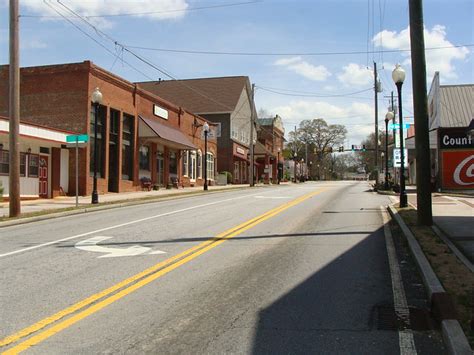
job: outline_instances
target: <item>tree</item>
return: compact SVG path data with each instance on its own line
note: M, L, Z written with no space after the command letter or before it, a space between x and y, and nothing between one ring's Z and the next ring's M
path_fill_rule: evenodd
M336 124L329 125L324 119L319 118L311 120L305 120L301 121L298 129L294 132L289 132L289 139L288 148L291 148L297 155L299 159L307 157L307 163L311 163L311 175L315 176L319 179L323 177L327 178L331 167L329 157L332 151L337 151L336 147L343 145L347 132L345 126Z
M366 149L371 149L368 151L360 151L356 153L360 162L365 168L366 172L373 172L375 169L375 133L370 133L366 138L366 139L362 141L361 145L365 145ZM385 132L380 130L379 135L379 157L378 155L379 169L377 170L381 171L385 169L382 165L381 153L385 151ZM384 159L388 158L388 154L385 154ZM390 137L389 140L390 143Z

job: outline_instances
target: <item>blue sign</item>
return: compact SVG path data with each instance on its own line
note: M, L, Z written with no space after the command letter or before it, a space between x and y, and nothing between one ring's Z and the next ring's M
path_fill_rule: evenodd
M388 128L392 130L396 129L400 129L400 124L397 123L397 124L390 123L388 126ZM403 126L404 129L408 129L410 126L410 124L408 123L404 123Z
M84 143L88 142L89 136L87 135L70 135L66 136L66 142L69 143Z

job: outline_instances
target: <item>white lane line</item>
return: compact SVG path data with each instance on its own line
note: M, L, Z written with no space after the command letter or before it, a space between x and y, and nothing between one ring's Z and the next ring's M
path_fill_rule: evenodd
M408 305L402 279L401 273L389 224L388 212L381 206L380 206L384 227L384 231L387 251L389 262L392 284L395 312L398 317L404 320L405 324L410 325L410 318ZM413 333L411 329L399 330L399 340L400 354L402 355L417 354L416 347L414 341Z
M146 221L153 219L167 216L191 210L209 206L217 204L236 200L245 198L250 197L261 194L261 192L252 194L218 201L208 203L185 208L156 215L135 220L128 222L115 225L103 228L80 234L65 238L60 239L45 243L25 248L2 254L0 254L0 258L13 255L32 250L56 244L78 238L90 235L101 232L108 231L113 229L122 227Z

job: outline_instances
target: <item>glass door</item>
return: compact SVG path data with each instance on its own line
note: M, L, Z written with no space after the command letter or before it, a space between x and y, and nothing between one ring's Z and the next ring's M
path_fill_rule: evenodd
M157 179L157 184L161 186L165 185L164 184L164 159L163 152L159 151L157 151L157 160L156 169L157 169L156 173Z

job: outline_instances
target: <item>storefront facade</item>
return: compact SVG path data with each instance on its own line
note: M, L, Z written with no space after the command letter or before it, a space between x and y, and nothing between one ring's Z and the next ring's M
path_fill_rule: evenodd
M48 128L22 123L20 126L20 195L22 199L50 198L62 195L67 194L69 185L69 151L65 146L68 132L49 129ZM0 181L4 189L3 193L3 197L7 199L9 195L9 174L10 170L9 163L9 120L5 117L0 117Z
M50 128L67 130L76 134L86 134L90 137L88 145L79 153L79 195L89 195L92 191L94 164L94 147L97 150L98 193L135 191L144 188L143 181L147 182L146 186L162 187L204 185L202 169L206 166L216 166L217 147L215 138L209 137L207 165L204 158L204 142L202 128L206 120L152 94L88 61L80 63L28 68L21 68L21 117L29 122ZM73 182L75 178L75 154L69 153L69 194L75 194ZM8 71L3 66L0 70L1 79L0 94L8 92ZM95 88L99 88L103 98L102 102L98 107L96 120L96 107L91 101L91 95ZM8 111L8 104L5 99L0 99L0 114ZM214 175L213 171L208 176L212 185ZM98 133L96 139L94 135L96 123Z

